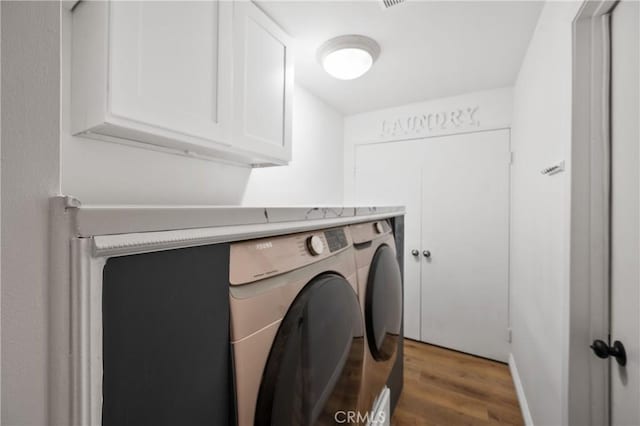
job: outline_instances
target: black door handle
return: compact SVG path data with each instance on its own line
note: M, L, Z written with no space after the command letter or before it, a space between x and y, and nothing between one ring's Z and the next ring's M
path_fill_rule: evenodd
M622 342L616 340L611 347L602 340L595 340L590 347L593 350L594 354L600 358L605 359L610 357L614 357L619 365L625 366L627 361L625 348Z

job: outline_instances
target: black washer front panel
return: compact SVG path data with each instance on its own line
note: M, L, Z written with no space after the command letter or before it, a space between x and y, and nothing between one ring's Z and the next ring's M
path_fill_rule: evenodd
M402 320L402 279L399 266L394 252L388 245L384 244L377 249L372 260L368 276L365 300L365 321L369 349L375 360L382 361L390 359L397 350Z
M364 350L363 329L357 297L348 281L339 275L328 273L315 278L298 295L283 320L276 336L264 372L258 397L255 419L255 425L283 426L334 425L336 411L357 410L358 396L361 382Z

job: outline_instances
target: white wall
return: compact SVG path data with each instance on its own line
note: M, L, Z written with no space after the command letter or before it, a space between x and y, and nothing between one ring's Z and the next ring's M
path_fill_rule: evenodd
M502 88L492 90L475 92L453 97L437 99L353 115L345 117L344 134L344 166L345 204L351 204L355 201L354 173L356 145L422 138L497 129L509 128L511 123L512 105L512 88Z
M244 205L341 205L343 201L343 116L302 87L296 85L293 106L293 158L288 167L254 169L251 173L243 200Z
M46 425L47 395L47 381L48 215L48 198L59 193L59 70L59 4L55 2L2 2L1 30L2 120L1 138L2 142L1 196L2 202L1 236L2 326L2 425Z
M514 156L512 171L511 297L512 350L533 422L537 425L558 425L567 423L567 377L566 358L568 353L569 277L569 189L571 134L572 22L582 2L548 2L544 7L514 87L514 111L512 129L512 149ZM561 160L566 160L569 171L551 176L541 176L540 170Z
M65 195L72 195L87 204L205 204L230 205L239 204L250 172L249 168L239 167L117 144L69 136L67 132L63 138L62 191Z

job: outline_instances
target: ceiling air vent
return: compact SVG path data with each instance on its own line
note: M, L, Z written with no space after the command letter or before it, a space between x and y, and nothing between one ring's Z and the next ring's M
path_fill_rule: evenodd
M405 0L380 0L380 4L383 9L387 9L398 5L402 3L404 3Z

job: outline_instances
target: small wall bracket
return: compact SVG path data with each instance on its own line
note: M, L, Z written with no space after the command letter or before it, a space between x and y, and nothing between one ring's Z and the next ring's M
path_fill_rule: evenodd
M565 169L565 161L563 160L556 164L541 170L541 174L546 175L553 175L564 171Z

